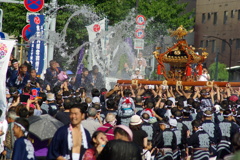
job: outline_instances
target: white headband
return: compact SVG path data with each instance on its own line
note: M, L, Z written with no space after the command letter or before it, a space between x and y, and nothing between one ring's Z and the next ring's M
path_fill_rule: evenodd
M23 132L25 132L26 131L24 127L20 124L16 122L13 123L20 127Z
M224 117L228 117L234 115L231 113L227 115L223 115Z
M203 113L203 115L207 117L210 117L214 114L207 115L209 114Z

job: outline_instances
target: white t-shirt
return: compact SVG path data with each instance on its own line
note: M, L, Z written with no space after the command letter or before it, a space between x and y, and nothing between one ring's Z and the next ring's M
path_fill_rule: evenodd
M202 74L199 79L199 81L209 81L210 79L210 75L208 74Z
M148 151L145 149L143 149L143 155L144 153L145 160L151 160L151 155L150 151ZM145 154L145 152L146 152L146 153Z

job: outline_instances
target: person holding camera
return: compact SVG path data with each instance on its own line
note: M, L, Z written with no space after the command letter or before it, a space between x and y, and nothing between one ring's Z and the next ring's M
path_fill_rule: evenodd
M198 81L209 81L210 80L210 76L206 68L203 68L202 72L202 76L201 74Z

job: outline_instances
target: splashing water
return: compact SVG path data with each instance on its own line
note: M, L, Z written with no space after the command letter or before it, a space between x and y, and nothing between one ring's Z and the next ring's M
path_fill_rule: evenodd
M117 75L119 71L120 60L122 56L126 55L128 65L131 66L134 62L135 56L131 42L134 38L135 24L136 26L135 20L136 14L133 8L126 19L120 22L113 26L108 26L108 31L102 30L100 34L95 38L94 42L86 42L80 45L79 47L75 48L73 52L69 55L67 54L67 50L69 46L67 46L66 38L67 34L67 30L72 19L77 16L82 15L88 21L87 23L91 24L101 20L103 16L100 16L93 12L91 8L86 6L81 6L81 7L74 5L67 5L57 8L49 9L46 15L54 14L60 9L67 8L73 12L73 13L68 19L61 33L57 33L49 30L45 30L45 33L48 33L49 37L39 39L52 44L58 49L58 54L67 59L67 64L71 64L75 60L74 57L78 55L80 50L84 47L90 46L89 50L92 54L92 59L94 59L95 65L99 66L99 71L103 73L104 77L114 77L123 78ZM148 47L148 51L143 51L151 55L153 47L152 46ZM34 36L30 38L30 41L37 39ZM148 20L151 21L152 19Z

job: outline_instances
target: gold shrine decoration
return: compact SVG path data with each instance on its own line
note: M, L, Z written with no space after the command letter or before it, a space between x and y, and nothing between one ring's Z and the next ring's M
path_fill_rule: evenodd
M167 30L172 34L169 36L174 37L175 35L178 40L180 39L184 39L182 38L188 34L188 33L192 33L193 31L193 29L188 31L182 26L184 25L180 25L176 30L170 30L172 29Z
M211 87L216 84L217 86L222 87L227 87L225 86L229 83L232 87L240 87L240 82L224 82L208 81L182 81L182 86L206 86ZM153 81L138 79L139 80L134 80L134 82L138 82L133 84L137 85L135 84L150 85L164 85L173 86L180 85L180 83L177 84L177 81ZM133 80L118 80L117 83L120 84L132 84Z

